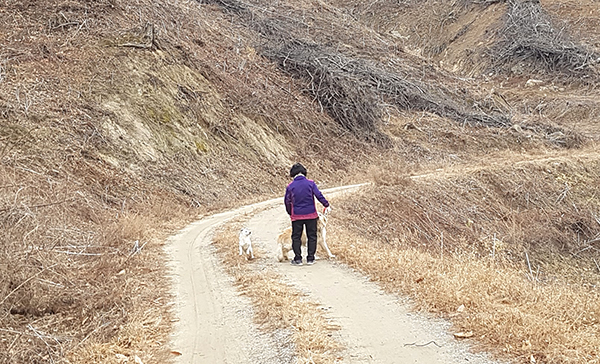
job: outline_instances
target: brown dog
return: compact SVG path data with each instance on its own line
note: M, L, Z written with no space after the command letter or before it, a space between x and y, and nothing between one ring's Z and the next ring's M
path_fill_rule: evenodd
M292 228L288 227L277 237L278 251L278 260L281 262L286 261L288 252L292 249L292 240L291 238ZM323 214L319 213L317 224L317 242L319 246L327 252L329 258L333 258L336 256L331 253L326 242L326 230L328 210ZM301 239L303 247L307 245L307 238L304 230Z

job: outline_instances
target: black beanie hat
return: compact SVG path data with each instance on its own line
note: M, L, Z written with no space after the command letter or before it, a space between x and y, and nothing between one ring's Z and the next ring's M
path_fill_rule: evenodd
M305 176L307 175L307 171L305 167L301 164L299 163L297 163L293 165L290 170L290 177L294 177L298 174L300 173L304 175Z

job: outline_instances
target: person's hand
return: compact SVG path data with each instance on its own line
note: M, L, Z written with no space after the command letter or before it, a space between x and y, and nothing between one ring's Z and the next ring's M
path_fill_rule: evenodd
M328 215L331 211L332 208L330 204L328 207L327 207L323 210L323 214Z

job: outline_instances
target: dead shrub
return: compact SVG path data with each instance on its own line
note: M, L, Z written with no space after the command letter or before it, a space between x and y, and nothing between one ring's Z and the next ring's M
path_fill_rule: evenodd
M150 350L155 358L168 357L168 350L155 343L170 331L167 307L152 302L166 302L168 289L164 280L161 252L157 237L164 235L174 221L190 221L189 209L168 194L147 190L148 195L153 196L145 202L135 201L138 190L106 187L129 185L128 181L107 172L101 174L87 170L83 175L106 184L96 190L97 185L73 183L79 179L61 175L57 168L47 174L38 171L53 170L45 164L29 164L27 168L14 168L15 159L11 156L0 165L0 242L0 283L0 325L7 330L0 330L0 361L15 363L68 362L88 362L91 356L98 362L103 362L117 353L131 354L135 352L147 359L142 353ZM163 199L163 208L157 211L166 215L158 217L152 213L153 203ZM114 342L123 337L130 337L131 342ZM105 348L92 354L90 350L101 347ZM157 289L140 289L148 284ZM73 168L70 173L84 172Z

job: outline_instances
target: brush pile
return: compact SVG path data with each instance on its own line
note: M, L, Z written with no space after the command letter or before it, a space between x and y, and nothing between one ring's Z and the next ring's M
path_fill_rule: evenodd
M451 91L439 82L426 83L413 76L417 71L399 62L390 62L386 65L356 55L358 47L349 48L340 44L323 44L324 37L319 30L312 31L309 23L318 23L320 19L303 19L293 10L277 12L272 9L268 11L253 11L257 6L235 1L205 0L205 2L218 5L228 12L238 16L243 23L260 33L263 43L260 48L263 56L276 62L282 70L306 82L305 92L310 95L321 110L326 112L341 126L363 140L386 143L387 137L378 131L377 126L386 106L392 106L402 110L424 111L454 120L462 125L496 127L507 127L512 124L504 110L483 108L473 95L460 95ZM431 79L440 79L439 75L432 75ZM332 32L338 31L332 25ZM300 33L299 28L307 28Z
M427 84L416 79L411 79L410 75L388 71L369 62L356 58L348 57L338 52L331 51L319 46L293 41L279 49L267 51L266 56L277 61L281 68L297 77L301 77L310 81L307 90L324 109L345 128L355 131L362 130L372 133L376 132L375 123L381 113L380 104L390 104L404 110L426 111L465 124L476 126L505 127L510 125L510 119L501 113L492 111L475 111L473 106L459 100L458 95L453 94L441 85Z
M515 65L526 62L540 66L544 71L552 73L557 72L572 76L589 77L593 74L597 74L593 66L600 61L600 55L575 42L565 31L564 27L558 27L538 1L530 1L512 0L508 3L510 7L504 28L499 32L502 39L496 48L494 57L496 64Z

